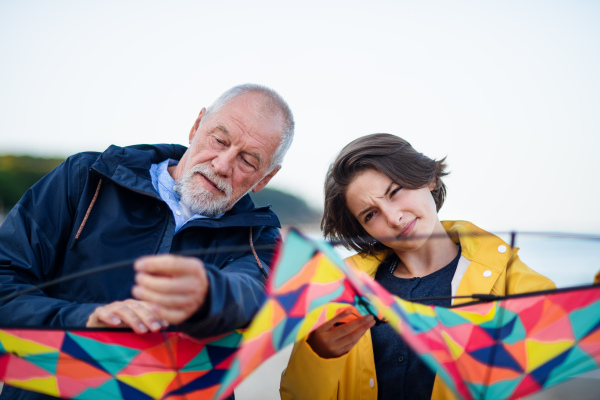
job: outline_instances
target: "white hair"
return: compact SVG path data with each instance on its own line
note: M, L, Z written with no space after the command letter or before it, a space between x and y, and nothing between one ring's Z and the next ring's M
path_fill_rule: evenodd
M203 119L217 112L237 96L248 93L259 93L265 96L267 100L265 103L269 112L273 113L277 110L282 112L284 119L284 123L279 144L271 158L267 173L269 173L278 166L282 164L285 155L291 145L293 138L295 125L293 115L288 105L282 97L276 92L268 87L256 84L243 84L234 87L226 91L207 108Z

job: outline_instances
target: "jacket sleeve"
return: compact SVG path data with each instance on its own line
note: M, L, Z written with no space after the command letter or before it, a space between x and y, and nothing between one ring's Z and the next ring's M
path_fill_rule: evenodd
M265 279L258 266L253 253L249 252L236 259L232 259L222 269L210 264L205 264L209 283L209 291L206 302L198 312L178 327L183 331L196 337L208 337L245 327L249 324L263 302L265 298ZM254 242L255 246L260 248L256 250L265 272L269 273L269 267L278 244L281 240L279 230L274 228L266 228Z
M338 385L342 376L346 361L348 357L349 353L336 358L324 359L318 356L312 349L305 339L294 344L287 368L282 373L280 387L280 395L282 400L301 399L321 399L325 400L337 398Z
M31 292L2 302L0 306L0 320L3 326L85 326L88 316L98 304L80 304L48 297L43 290L39 290L34 286L58 277L62 255L69 239L72 228L74 214L82 185L80 172L88 170L80 163L82 156L76 156L66 161L35 184L14 207L0 227L0 299L27 290Z
M504 294L514 294L545 290L556 289L556 285L553 281L541 274L535 271L522 262L517 254L514 254L507 272L506 278L508 283L508 293Z

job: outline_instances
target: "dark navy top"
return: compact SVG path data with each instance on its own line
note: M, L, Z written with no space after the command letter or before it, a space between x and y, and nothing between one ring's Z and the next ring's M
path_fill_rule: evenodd
M395 399L430 399L435 378L435 374L411 349L389 324L381 324L371 328L372 339L378 387L378 400ZM375 280L391 293L407 300L434 297L445 297L441 300L418 301L425 304L448 307L451 305L451 284L461 253L460 244L457 255L446 267L426 276L407 279L396 277L393 273L399 260L397 256L390 257L380 264L376 273Z

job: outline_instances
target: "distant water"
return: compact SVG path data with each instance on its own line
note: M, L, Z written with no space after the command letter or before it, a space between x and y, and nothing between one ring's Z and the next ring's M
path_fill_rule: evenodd
M541 236L517 235L515 243L516 247L520 248L518 252L520 259L531 268L553 280L558 287L566 287L580 285L591 284L596 273L600 272L600 240L581 239ZM343 258L356 253L337 245L336 250ZM319 232L310 232L306 234L315 239L323 239ZM505 242L510 243L509 235L499 235Z
M523 262L538 272L552 279L558 287L566 287L593 283L594 277L600 270L600 240L564 238L559 237L525 236L517 236L516 245L520 249L518 254ZM508 242L507 238L502 238Z

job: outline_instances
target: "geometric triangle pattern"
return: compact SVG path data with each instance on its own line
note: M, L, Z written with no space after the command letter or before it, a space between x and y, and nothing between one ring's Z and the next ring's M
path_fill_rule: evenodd
M531 293L508 296L498 300L457 306L450 308L424 305L407 301L392 295L367 274L349 267L325 242L314 242L315 247L325 253L355 287L356 292L367 298L432 370L436 371L459 399L514 399L535 393L565 380L575 374L600 367L600 286L594 285L565 290L546 291L542 294Z
M600 289L598 285L548 293L508 296L499 300L447 308L424 305L403 300L390 294L368 275L347 265L327 242L308 239L292 228L280 246L272 272L267 282L267 299L248 328L206 339L195 339L181 332L167 331L139 335L130 331L99 329L61 330L0 328L0 380L10 385L59 397L78 399L156 399L185 400L223 398L263 362L286 346L304 338L310 332L348 307L353 308L355 315L373 315L391 325L413 349L444 381L457 397L464 399L512 399L529 395L561 382L573 375L600 367Z
M242 336L240 331L205 339L195 339L181 332L158 332L139 335L130 331L114 330L55 330L19 328L15 329L0 329L0 380L9 385L64 398L82 399L205 399L214 397L240 343Z
M444 381L457 397L464 399L512 399L532 394L563 381L569 376L600 367L600 285L547 293L506 296L500 300L446 308L415 303L393 296L363 271L356 271L342 260L327 242L310 240L292 228L287 235L267 285L267 300L244 335L244 340L219 392L219 396L228 395L236 385L262 362L285 346L302 338L343 308L353 305L358 313L382 316Z
M300 234L293 234L294 230L290 230L284 242L278 249L272 272L267 283L267 298L248 328L244 331L242 344L229 371L225 377L217 398L222 398L231 394L234 388L263 362L287 346L296 342L328 320L349 307L354 308L354 315L365 315L376 311L363 299L361 299L342 271L326 255L319 251Z

